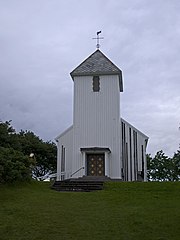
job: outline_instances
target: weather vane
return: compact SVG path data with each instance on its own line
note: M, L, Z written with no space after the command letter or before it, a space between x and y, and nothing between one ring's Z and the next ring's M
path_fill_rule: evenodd
M103 37L99 37L99 34L102 32L100 31L97 32L97 37L96 38L92 38L92 39L96 39L97 41L97 43L96 46L98 50L100 47L99 40L101 39L105 39Z

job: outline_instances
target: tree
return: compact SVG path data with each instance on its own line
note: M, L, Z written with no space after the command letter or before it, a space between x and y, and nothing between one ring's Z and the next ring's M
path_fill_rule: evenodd
M20 133L19 140L21 143L21 151L25 154L29 156L32 152L33 154L33 158L35 161L35 165L32 171L33 175L33 178L38 179L48 173L50 174L54 172L56 172L56 158L57 150L56 145L52 142L45 142L37 136L32 132L31 131L27 131L25 132L21 131Z
M13 133L14 135L15 131L11 125L11 121L7 121L3 123L4 122L0 121L0 146L5 147L10 147L11 145L11 137Z
M180 155L178 152L176 155L175 153L173 158L169 158L169 157L165 155L165 154L162 150L157 152L154 158L151 157L151 155L147 155L147 174L148 180L157 181L177 181L179 180L179 176L178 174L180 161L179 160Z
M174 167L174 174L176 178L177 181L180 180L180 152L178 149L177 153L174 153L174 155L172 159Z
M31 170L31 174L33 178L38 179L48 173L56 172L56 145L52 142L45 142L37 136L31 131L20 131L18 134L11 125L11 121L7 121L4 123L0 121L0 147L2 148L2 152L6 152L7 156L1 154L0 156L3 166L3 170L6 165L6 158L9 165L7 166L10 168L16 168L14 163L16 159L19 164L25 160L25 158L30 160L29 156L33 153L33 157L30 162L33 161L34 163L33 167L27 164L28 165L24 165ZM17 160L16 155L20 156ZM11 161L9 163L8 160L10 157Z

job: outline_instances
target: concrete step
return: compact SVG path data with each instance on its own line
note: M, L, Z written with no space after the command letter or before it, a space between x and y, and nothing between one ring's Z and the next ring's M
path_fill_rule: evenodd
M121 181L121 179L112 179L106 176L82 176L84 177L76 178L72 178L61 181L55 181L52 187L52 189L54 189L58 191L89 191L102 190L103 188L103 183L107 181Z
M106 176L84 176L79 178L75 181L88 181L92 182L90 181L95 182L93 181L97 182L100 182L111 181L111 178L110 178Z
M103 188L103 182L97 181L76 181L71 179L71 181L67 180L61 181L57 181L53 184L52 189L59 191L89 191L102 190Z

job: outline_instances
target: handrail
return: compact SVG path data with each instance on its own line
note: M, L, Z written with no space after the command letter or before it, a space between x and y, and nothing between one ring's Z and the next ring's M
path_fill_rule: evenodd
M38 180L42 180L43 181L49 178L55 178L57 175L57 173L52 173L50 174L48 173L43 176L37 178Z
M70 177L71 177L81 170L85 168L86 167L82 167L80 168L70 175Z

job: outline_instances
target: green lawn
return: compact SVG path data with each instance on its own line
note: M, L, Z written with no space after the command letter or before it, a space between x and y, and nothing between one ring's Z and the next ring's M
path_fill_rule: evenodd
M5 240L45 240L84 239L82 240L90 239L135 240L171 240L180 239L180 183L158 183L154 182L150 183L107 183L104 191L86 193L70 192L57 192L49 188L49 183L32 182L34 183L22 184L11 186L0 186L0 239Z

